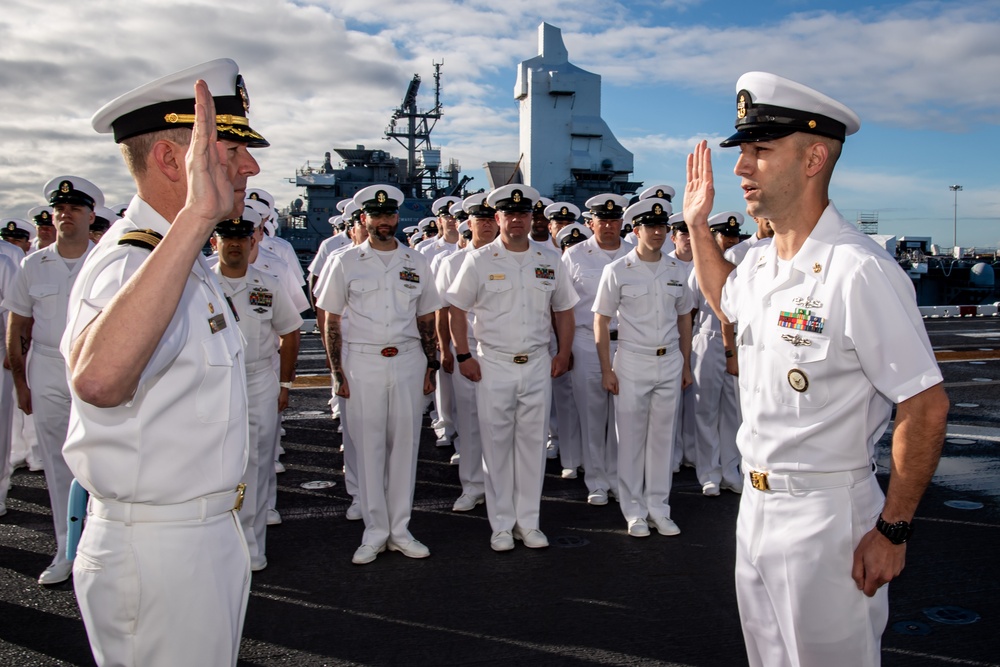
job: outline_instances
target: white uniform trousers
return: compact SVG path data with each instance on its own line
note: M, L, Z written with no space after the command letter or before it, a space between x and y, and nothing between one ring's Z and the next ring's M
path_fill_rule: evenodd
M572 375L573 393L579 418L586 486L589 493L599 490L616 492L618 487L618 445L615 427L615 412L613 396L602 387L602 373L592 330L584 327L576 327L573 343L573 356L574 362ZM611 342L610 352L613 357L617 348L617 342Z
M695 466L696 458L695 425L695 394L693 385L679 391L678 400L678 414L674 427L673 440L672 469L678 469L682 464Z
M264 562L266 550L266 522L270 496L271 479L274 474L273 456L279 414L277 410L278 380L268 359L247 365L247 381L249 428L249 447L247 464L242 480L246 487L243 505L239 513L241 524L247 540L251 564L256 565Z
M662 436L673 432L681 380L683 357L678 348L662 356L645 355L618 347L613 366L619 382L619 392L616 398L616 421L618 433L618 490L620 507L626 520L649 517L670 518L669 496L672 482L671 459L672 440Z
M856 586L851 576L854 548L874 524L885 501L874 474L852 485L812 490L758 491L746 480L738 517L736 565L736 590L750 667L873 667L880 664L880 639L888 619L888 586L879 589L873 598L868 598Z
M740 457L736 442L738 428L736 400L733 377L726 373L725 349L719 332L699 332L693 335L691 361L694 382L695 412L696 472L700 485L710 482L740 487L742 483L739 469Z
M573 388L573 376L575 371L571 370L557 378L552 379L552 410L557 416L555 427L550 423L550 432L555 431L558 438L558 446L561 468L575 470L583 465L582 438L580 431L580 419L577 411Z
M13 387L12 375L10 371L0 367L0 397L5 397L0 403L0 506L5 505L10 483L10 477L12 472L11 457L12 419L14 410L14 401L9 400Z
M250 565L247 545L238 519L232 511L201 520L168 522L125 523L88 515L73 569L74 588L95 660L102 667L174 667L180 665L195 667L217 667L236 664L250 585Z
M348 425L357 454L359 493L365 528L362 544L380 547L391 537L393 541L404 544L413 539L408 529L412 508L420 430L424 401L422 390L428 359L418 346L390 358L349 349L344 367L349 382L350 398L346 401Z
M439 371L438 375L451 377L454 388L456 415L455 425L457 430L460 453L458 474L463 494L474 496L483 496L485 491L482 438L480 430L477 401L478 384L469 380L462 375L456 362L454 373L450 375ZM469 349L474 358L478 360L478 354L475 348L476 343L475 339L469 339Z
M279 450L281 438L281 413L278 413L274 430L269 454L262 454L261 462L271 460L271 465L267 466L267 471L268 479L267 484L266 509L276 509L277 489L277 474L274 464L279 461ZM277 353L277 347L276 352L272 359L272 368L276 379L280 377L280 357ZM277 409L277 401L275 401L275 409Z
M516 524L524 533L539 528L540 501L544 477L546 424L551 398L551 358L544 347L529 355L528 362L521 364L496 359L480 345L479 358L482 378L477 391L477 399L485 469L485 486L487 510L493 532L512 531Z
M42 347L36 343L27 370L28 383L31 390L32 409L53 517L57 549L54 562L64 562L67 532L68 499L73 476L61 453L67 434L71 402L68 386L65 361L58 351Z
M452 374L437 371L437 383L434 394L435 406L438 417L443 423L446 437L450 439L456 432L456 400Z
M44 466L39 449L33 416L27 415L17 407L17 400L12 381L10 394L12 405L10 459L11 463L18 466L25 464L34 469L39 469Z
M359 500L359 494L357 464L357 453L355 445L350 435L350 430L347 424L347 400L341 397L335 397L338 402L341 419L342 442L344 449L344 465L345 487L352 500Z

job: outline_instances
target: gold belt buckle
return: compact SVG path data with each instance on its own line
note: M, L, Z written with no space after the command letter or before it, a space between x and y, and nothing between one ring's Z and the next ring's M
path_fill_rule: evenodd
M666 353L666 348L664 347L660 347L662 348L657 348L656 352L656 356L664 356Z
M240 511L243 505L244 500L245 496L246 484L241 482L236 488L237 496L234 507L233 509L238 512Z
M751 484L756 490L765 491L771 490L767 479L768 473L764 472L750 471Z
M526 364L529 358L528 355L515 355L513 358L513 363L518 364Z

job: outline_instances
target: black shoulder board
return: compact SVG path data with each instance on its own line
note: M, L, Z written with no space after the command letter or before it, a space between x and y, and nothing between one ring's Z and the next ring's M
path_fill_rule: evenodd
M162 235L150 229L144 229L125 233L118 242L118 245L130 245L145 249L150 251L154 250L163 237Z

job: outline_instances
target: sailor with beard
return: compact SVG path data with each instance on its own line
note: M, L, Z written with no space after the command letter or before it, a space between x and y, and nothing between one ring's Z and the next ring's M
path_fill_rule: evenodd
M357 453L360 502L366 530L352 560L355 564L371 563L383 550L398 551L411 558L429 557L431 551L409 532L424 396L433 392L440 363L436 357L435 311L442 305L426 258L396 241L399 207L405 196L393 186L379 184L364 188L354 196L370 238L365 242L333 258L329 278L318 295L317 305L327 312L326 334L328 354L337 395L346 398L346 419ZM345 341L341 335L341 314L346 312L352 322Z

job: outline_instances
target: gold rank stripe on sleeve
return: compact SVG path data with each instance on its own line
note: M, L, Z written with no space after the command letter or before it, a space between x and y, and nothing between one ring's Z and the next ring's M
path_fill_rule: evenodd
M163 237L158 233L150 229L144 229L125 233L118 242L118 245L129 245L145 249L150 251L154 250Z

